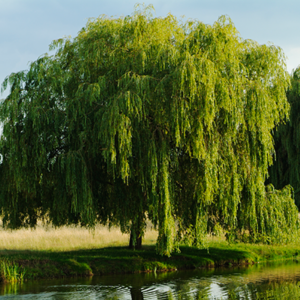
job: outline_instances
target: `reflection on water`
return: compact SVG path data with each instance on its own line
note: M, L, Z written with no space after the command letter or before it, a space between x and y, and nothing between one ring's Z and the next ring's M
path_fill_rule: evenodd
M0 299L33 299L50 300L109 299L130 299L134 300L151 299L272 299L300 299L300 263L289 261L265 264L260 264L245 268L240 267L232 269L200 270L194 271L186 271L166 273L159 273L95 277L91 278L30 281L22 284L0 285Z

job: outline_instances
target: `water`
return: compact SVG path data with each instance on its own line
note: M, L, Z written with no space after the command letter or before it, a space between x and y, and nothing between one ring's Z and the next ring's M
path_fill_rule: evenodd
M283 261L264 264L259 264L248 267L241 267L226 269L183 271L164 273L158 273L127 275L121 275L86 278L30 281L19 284L8 284L0 286L0 300L7 299L75 300L84 299L130 299L134 300L149 299L266 299L300 299L300 263L293 261Z

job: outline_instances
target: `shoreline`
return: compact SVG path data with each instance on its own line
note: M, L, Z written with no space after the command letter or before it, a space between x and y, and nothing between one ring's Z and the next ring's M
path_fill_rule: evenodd
M16 265L21 270L25 271L23 280L84 277L98 275L127 274L147 272L164 272L180 270L187 270L201 268L209 268L228 267L240 265L251 265L256 263L279 260L296 259L300 253L300 245L273 246L267 245L245 244L240 243L236 244L228 244L224 242L212 244L208 249L200 249L184 246L180 247L180 253L173 253L171 257L163 257L156 254L155 250L155 246L144 246L142 250L131 250L126 247L113 247L85 250L67 251L63 252L45 251L15 250L0 250L0 262L5 261ZM2 276L2 281L6 280Z

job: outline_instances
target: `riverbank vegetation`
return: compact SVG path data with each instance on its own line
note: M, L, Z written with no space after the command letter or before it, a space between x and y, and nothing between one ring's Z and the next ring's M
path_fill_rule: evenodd
M273 246L241 244L229 245L225 242L219 242L217 243L210 243L210 250L184 246L180 247L180 253L175 253L170 257L164 257L157 254L155 250L155 246L144 246L144 250L137 250L133 251L125 247L114 247L57 252L58 251L28 251L6 250L0 252L0 260L4 259L26 271L23 279L53 278L86 276L116 274L136 273L143 272L160 272L180 270L200 268L225 267L237 265L245 265L272 260L293 259L297 259L300 252L300 245L287 247L283 246Z
M10 261L6 259L2 259L0 263L0 277L2 282L21 282L25 279L24 278L26 272L24 268L18 264L14 262Z
M0 247L0 269L2 269L2 263L15 268L17 279L20 273L23 279L53 278L101 275L146 272L161 272L188 269L222 267L259 263L272 260L299 259L300 251L300 242L288 245L274 246L270 245L235 243L229 244L224 237L209 236L207 240L208 249L200 249L183 245L179 246L180 252L173 253L171 257L162 256L157 254L155 245L158 232L149 230L149 234L145 238L146 243L141 250L132 250L128 248L129 234L122 235L121 231L115 228L110 231L106 228L96 226L94 235L84 228L68 228L64 227L56 230L52 228L46 229L40 225L37 230L23 229L11 232L9 237L7 231L0 231L0 239L4 241ZM52 242L52 246L44 242L45 236ZM5 281L11 281L6 277Z

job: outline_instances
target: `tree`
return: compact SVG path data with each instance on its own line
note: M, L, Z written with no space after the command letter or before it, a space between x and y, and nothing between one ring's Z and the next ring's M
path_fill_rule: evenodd
M252 240L275 242L289 240L296 229L297 212L288 188L280 192L264 185L274 149L271 132L288 114L289 108L285 93L290 79L284 67L284 56L280 48L273 45L259 45L255 42L242 39L229 18L222 17L212 26L196 21L181 22L170 14L164 18L152 18L150 7L129 16L114 19L104 16L90 20L74 39L65 38L53 42L49 49L56 49L56 55L42 57L32 63L29 70L10 75L3 83L4 90L10 83L10 93L1 105L0 118L4 125L0 151L3 157L0 174L3 183L1 187L1 203L4 225L13 228L28 225L34 226L38 218L45 217L55 225L76 224L92 227L98 222L105 224L118 224L123 232L131 232L131 244L140 246L147 217L158 227L157 251L169 256L182 236L190 235L195 245L203 245L207 231L217 226L224 227L230 239L249 230Z
M300 104L300 69L299 67L291 73L291 85L287 92L287 99L291 107L289 120L285 124L281 124L274 133L276 156L274 160L274 164L270 167L270 177L267 181L272 183L275 187L280 189L289 184L293 187L296 206L300 207L300 155L299 156L300 148L300 133L299 128L300 120L299 116Z

